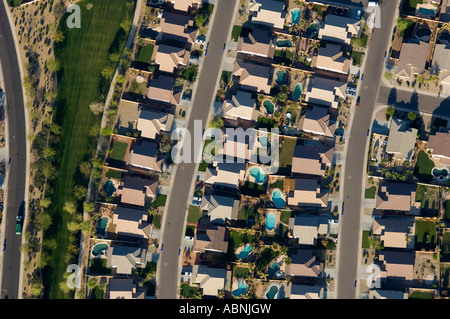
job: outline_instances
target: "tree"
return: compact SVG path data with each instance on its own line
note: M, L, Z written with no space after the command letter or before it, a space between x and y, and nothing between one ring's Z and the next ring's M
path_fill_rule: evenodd
M113 68L108 66L104 68L103 68L101 72L101 75L107 80L108 80L112 79L114 72Z
M65 38L65 37L64 33L60 30L56 32L53 38L53 41L57 43L63 42Z
M394 115L395 111L394 107L390 106L386 109L386 117L389 118Z
M90 213L94 211L95 209L95 204L94 202L90 202L86 201L83 203L83 207L84 211L86 211Z
M217 128L221 129L224 125L224 121L223 121L222 117L219 116L215 116L214 119L209 122L209 127L212 128Z
M61 66L60 62L58 60L54 59L50 59L46 61L46 67L49 71L54 72L56 72L60 70Z
M51 158L55 156L56 155L56 151L53 149L49 147L45 147L47 148L44 148L43 152L43 156L46 158Z
M86 193L87 191L86 187L85 187L81 185L76 185L74 188L73 194L75 198L79 200L84 198L86 197Z
M79 170L83 175L84 177L88 178L91 174L92 168L92 164L89 162L86 161L79 164Z
M200 13L195 16L195 24L198 28L199 27L203 26L206 21L206 16L203 14Z
M104 108L104 104L99 102L94 102L89 105L89 107L91 112L96 116L100 115L103 112Z
M133 24L134 23L130 20L126 20L121 23L120 22L120 27L127 33L129 32Z
M63 211L67 212L68 214L73 215L75 214L77 210L74 202L66 202L63 207Z
M108 59L112 62L114 63L118 63L120 61L121 55L120 53L112 53L108 55Z
M50 214L43 212L38 214L37 214L34 220L34 224L37 230L46 230L51 226L52 222L52 218Z
M126 81L126 80L125 76L124 76L120 74L116 77L116 83L121 84L125 83Z
M414 112L408 112L408 116L407 114L409 120L412 122L416 120L417 118L417 114Z
M87 283L87 287L92 290L93 289L98 285L98 283L97 279L93 278L91 278Z
M56 135L60 135L62 131L62 127L55 123L52 123L50 129L51 132Z
M110 127L105 127L101 129L101 132L102 136L110 136L112 133L113 129Z
M398 18L397 23L397 28L402 31L408 28L411 22L411 20L402 18Z
M43 198L39 200L39 203L40 207L44 208L48 208L51 204L51 200L47 198Z

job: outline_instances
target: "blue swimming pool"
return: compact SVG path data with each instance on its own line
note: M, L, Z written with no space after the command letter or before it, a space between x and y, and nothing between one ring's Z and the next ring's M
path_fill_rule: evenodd
M108 244L104 243L100 243L96 245L95 245L93 249L92 248L92 253L94 256L98 256L99 255L101 251L106 250L108 248Z
M246 244L242 250L241 250L237 256L237 258L242 260L248 257L250 253L251 253L253 249L251 245L250 244Z
M104 183L103 188L103 189L108 197L111 197L114 193L116 190L116 189L112 181L110 180L108 180Z
M106 232L106 228L108 220L108 219L109 218L105 217L101 219L100 219L97 224L96 230L97 230L98 235L103 236L105 236Z
M272 114L274 111L274 104L269 100L265 100L263 104L263 105L266 109L268 114Z
M255 178L256 183L261 184L265 182L267 177L266 178L266 174L263 172L261 167L257 166L250 168L250 175Z
M275 225L275 215L272 213L268 213L266 217L266 221L265 225L266 229L270 231L274 229Z
M298 24L300 19L301 12L300 9L297 8L292 10L291 9L292 23Z
M292 42L288 39L284 40L281 40L277 41L276 45L279 47L290 47L292 46Z
M279 189L275 189L277 190L274 190L272 196L272 200L277 208L283 208L285 205L285 201L280 190Z
M276 75L277 75L276 83L280 86L286 83L286 72L282 70L281 70L279 71L278 71Z
M280 269L279 263L275 261L271 265L268 269L268 273L270 277L274 277L276 274Z
M246 293L248 289L248 285L246 284L244 280L239 280L238 283L238 288L232 291L232 295L236 297L242 296L242 295Z
M302 93L303 88L301 83L297 83L299 84L296 84L293 95L294 101L297 101L300 97Z
M266 295L267 299L274 299L277 294L279 289L277 285L272 285L268 291L267 291Z

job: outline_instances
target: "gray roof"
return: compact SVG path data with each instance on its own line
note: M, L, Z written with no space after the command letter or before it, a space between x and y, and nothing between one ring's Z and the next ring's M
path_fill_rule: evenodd
M386 147L386 153L393 153L395 158L400 159L411 161L414 151L418 130L414 128L409 128L409 122L404 120L392 118L388 140Z
M436 44L435 47L433 58L432 62L431 71L434 74L439 74L440 71L450 70L450 46L445 44Z
M226 219L236 219L238 214L239 200L232 197L216 195L205 195L203 198L200 206L203 211L207 211L208 214L211 218L210 222L217 224L224 224Z
M140 247L126 246L122 246L116 245L114 246L110 246L108 250L107 266L109 267L116 268L117 274L131 274L133 268L145 266L146 256L146 250Z

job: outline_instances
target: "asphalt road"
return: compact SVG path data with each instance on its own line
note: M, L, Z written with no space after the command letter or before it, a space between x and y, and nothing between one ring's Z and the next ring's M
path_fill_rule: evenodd
M181 241L185 233L184 224L186 211L195 171L198 164L194 163L182 163L178 165L169 199L168 208L164 220L164 228L162 240L163 250L161 254L158 271L159 275L157 297L161 299L173 299L177 298L178 281L180 277L178 252L181 246ZM208 52L204 60L198 80L198 84L193 102L193 106L187 127L188 131L193 135L194 129L194 120L201 120L204 128L208 121L208 116L215 93L216 82L220 75L222 58L224 53L223 48L231 33L231 26L233 22L236 0L218 0L215 6L216 12L209 38L209 45Z
M6 96L7 101L9 137L9 151L11 159L11 163L8 168L9 173L5 182L8 191L6 207L6 216L3 220L6 224L5 232L6 244L6 249L3 256L1 298L5 298L14 299L19 297L20 253L19 248L21 244L21 236L15 234L15 219L19 212L20 206L25 197L26 173L27 172L26 165L27 161L26 154L26 132L23 93L18 61L11 28L5 10L4 3L0 0L0 59L3 71Z
M359 277L358 271L361 233L360 228L360 223L362 207L362 200L365 187L363 180L365 174L366 160L365 153L368 141L367 131L371 124L372 114L376 103L384 62L384 53L390 40L392 32L391 26L398 1L389 0L382 3L381 8L381 28L374 31L367 54L363 80L360 89L360 107L354 111L350 135L347 141L348 145L346 156L345 169L343 184L344 213L341 217L341 229L339 235L339 246L336 285L337 283L336 298L341 299L352 299L356 298L355 280Z

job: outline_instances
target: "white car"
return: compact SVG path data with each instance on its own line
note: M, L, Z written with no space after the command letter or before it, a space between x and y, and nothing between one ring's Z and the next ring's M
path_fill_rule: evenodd
M361 10L358 10L356 14L356 19L359 20L361 19Z

